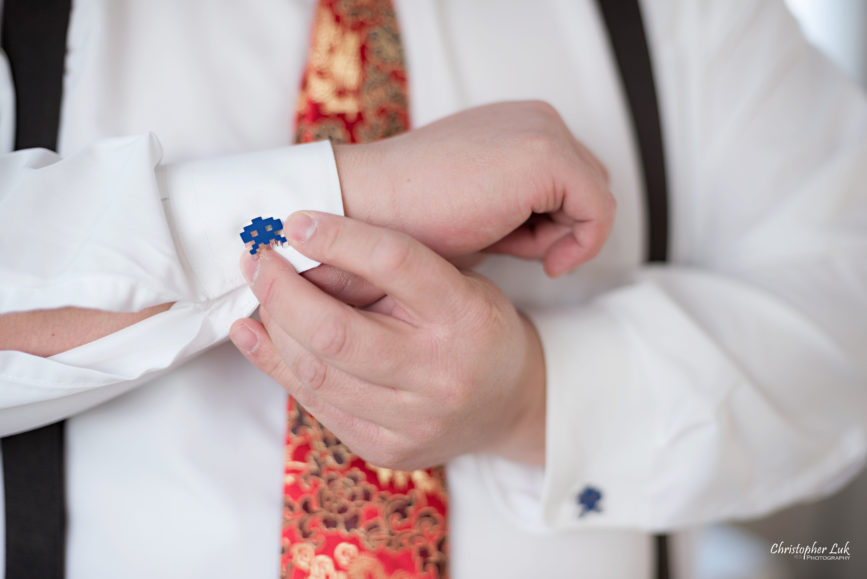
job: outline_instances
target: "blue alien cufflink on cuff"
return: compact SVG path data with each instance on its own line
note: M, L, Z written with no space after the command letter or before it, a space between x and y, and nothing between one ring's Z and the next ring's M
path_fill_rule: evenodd
M582 508L579 517L582 517L589 512L594 511L600 514L602 510L599 504L602 498L602 492L593 486L587 485L578 496L577 499L578 505Z
M255 256L258 252L260 246L270 246L273 244L282 244L287 242L286 238L281 235L283 228L282 220L271 217L263 219L261 216L253 219L251 223L245 227L240 235L243 242L246 244L253 243L249 253Z

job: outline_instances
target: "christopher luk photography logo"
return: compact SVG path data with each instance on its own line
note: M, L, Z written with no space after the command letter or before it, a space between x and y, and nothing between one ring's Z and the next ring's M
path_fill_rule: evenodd
M824 544L814 540L811 544L791 544L781 540L772 544L770 548L770 553L774 555L790 555L797 559L801 559L807 561L847 561L851 559L852 555L852 550L851 541L839 542L834 542L830 544Z

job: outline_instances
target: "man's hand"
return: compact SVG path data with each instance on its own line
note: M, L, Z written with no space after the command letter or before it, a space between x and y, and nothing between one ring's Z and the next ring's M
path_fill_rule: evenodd
M249 360L286 388L291 395L362 458L381 466L406 470L435 465L466 452L493 452L517 460L540 463L544 461L544 366L540 342L532 324L517 312L506 297L491 282L474 274L466 275L431 250L405 234L332 215L304 211L288 218L284 232L292 245L307 256L363 277L387 295L366 310L356 309L323 292L294 271L290 264L268 249L257 258L245 254L242 267L259 302L263 325L247 318L234 323L231 338Z
M611 230L617 205L609 190L609 177L603 165L573 137L554 108L542 102L510 102L472 108L396 137L370 144L336 146L335 152L347 216L407 233L444 256L454 257L486 249L544 261L545 270L550 276L558 276L593 258L600 251Z

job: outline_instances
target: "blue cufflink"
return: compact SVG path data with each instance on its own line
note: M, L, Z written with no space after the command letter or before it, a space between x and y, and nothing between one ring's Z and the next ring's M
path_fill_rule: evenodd
M261 217L255 217L249 225L245 226L240 236L244 244L253 243L250 254L255 256L260 246L269 246L276 243L281 244L287 242L286 238L279 234L283 231L283 224L281 220L276 218L271 217L264 219Z
M601 513L601 508L599 504L602 498L602 492L593 486L587 485L580 493L577 498L578 505L582 508L579 517L582 517L589 512L593 511Z

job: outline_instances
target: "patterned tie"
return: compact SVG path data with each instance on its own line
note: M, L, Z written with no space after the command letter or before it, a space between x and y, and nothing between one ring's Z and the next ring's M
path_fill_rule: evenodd
M446 539L446 516L447 500L442 469L402 472L374 467L352 453L337 438L290 398L286 448L281 569L283 579L310 578L374 579L383 578L438 578L447 576ZM406 77L397 22L390 0L319 0L308 61L298 102L296 141L307 142L328 138L335 142L361 143L383 138L409 129Z

